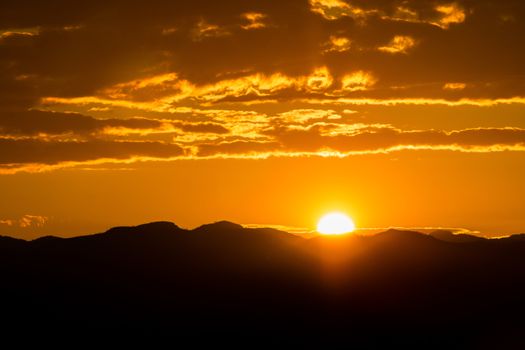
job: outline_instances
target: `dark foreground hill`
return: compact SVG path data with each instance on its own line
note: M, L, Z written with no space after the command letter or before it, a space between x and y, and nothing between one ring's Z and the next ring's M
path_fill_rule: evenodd
M135 331L160 330L175 336L225 337L256 336L262 339L287 337L291 341L303 342L313 339L362 347L388 343L422 347L448 346L463 348L507 348L518 345L525 337L525 240L518 236L496 240L457 237L441 232L431 236L409 231L390 230L370 237L352 236L303 238L274 229L250 229L228 222L214 223L189 231L167 222L159 222L133 227L117 227L100 234L67 239L45 237L30 242L0 236L0 257L2 330L89 330L94 334L99 330L126 329Z

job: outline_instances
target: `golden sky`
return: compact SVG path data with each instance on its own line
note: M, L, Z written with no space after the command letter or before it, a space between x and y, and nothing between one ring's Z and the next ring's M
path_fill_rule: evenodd
M430 1L412 0L162 1L95 1L85 2L51 1L2 1L0 11L0 234L29 238L47 234L67 236L100 231L115 225L137 224L154 220L171 220L186 228L223 218L243 224L280 225L292 228L314 229L317 218L329 210L346 211L361 228L406 227L439 227L469 230L490 236L525 232L525 27L525 4L522 0Z

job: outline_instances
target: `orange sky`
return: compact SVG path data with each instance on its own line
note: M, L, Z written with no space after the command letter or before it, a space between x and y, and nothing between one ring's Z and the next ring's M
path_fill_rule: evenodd
M465 229L491 236L525 231L525 185L525 49L525 5L519 0L441 1L352 0L226 1L201 0L188 2L152 1L127 4L115 1L95 1L81 5L61 1L0 3L0 234L29 238L50 234L67 236L100 231L115 225L137 224L154 220L171 220L186 228L223 218L243 224L280 225L313 230L316 220L328 210L346 211L360 227L439 227Z

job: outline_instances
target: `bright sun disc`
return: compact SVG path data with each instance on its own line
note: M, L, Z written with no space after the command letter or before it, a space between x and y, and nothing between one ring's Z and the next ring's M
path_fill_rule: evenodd
M355 230L355 225L352 219L346 215L342 213L335 212L324 215L319 221L317 225L317 231L322 234L332 234L336 235L339 234L343 234L351 232Z

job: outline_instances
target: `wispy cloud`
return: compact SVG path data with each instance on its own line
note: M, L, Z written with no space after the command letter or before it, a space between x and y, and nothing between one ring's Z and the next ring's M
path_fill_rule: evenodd
M416 44L416 42L413 38L409 36L404 36L398 35L393 37L389 43L383 46L378 47L378 50L384 52L392 54L407 54L409 50L413 48Z
M242 14L241 17L246 23L241 25L241 28L245 30L252 30L264 28L266 27L266 25L264 21L265 20L267 16L264 14L256 12L248 12Z
M0 219L0 226L5 226L15 228L22 228L26 229L31 228L38 228L44 226L48 222L49 218L45 216L39 215L26 214L16 218ZM1 174L1 168L0 171Z

